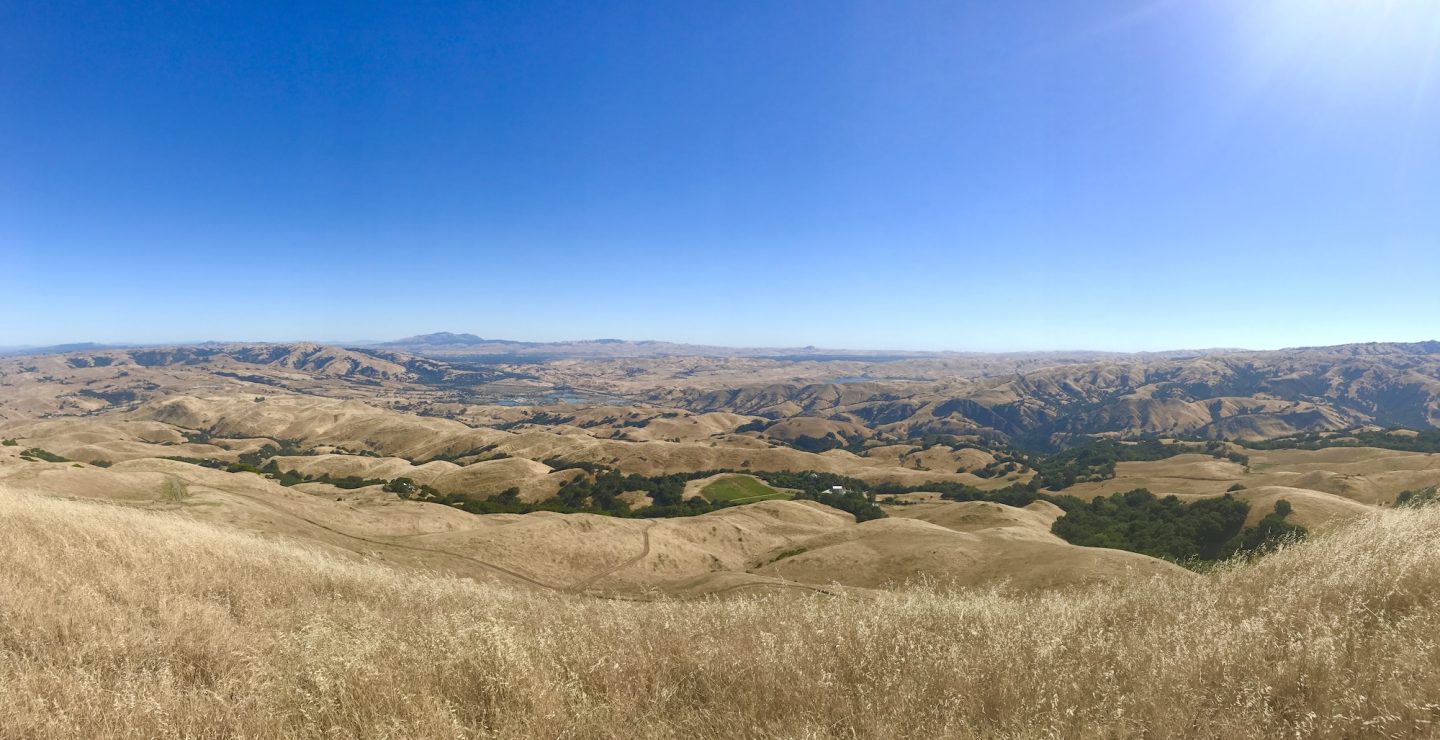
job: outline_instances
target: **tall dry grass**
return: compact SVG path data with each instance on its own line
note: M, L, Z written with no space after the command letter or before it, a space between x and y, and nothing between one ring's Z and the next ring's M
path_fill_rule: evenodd
M692 602L629 603L510 591L338 561L295 547L160 515L0 492L0 734L16 737L440 737L482 735L506 737L974 737L1109 736L1197 737L1430 735L1440 707L1440 510L1388 511L1248 565L1194 579L1032 596L911 590L864 600L805 595Z

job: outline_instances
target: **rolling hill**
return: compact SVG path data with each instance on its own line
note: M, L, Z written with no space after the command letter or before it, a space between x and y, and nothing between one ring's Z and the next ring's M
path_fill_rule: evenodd
M0 612L0 728L23 737L451 737L818 737L1253 736L1416 737L1429 735L1440 699L1434 632L1439 628L1440 508L1392 512L1360 520L1261 560L1199 576L1145 579L1036 593L915 587L895 592L752 588L728 591L724 599L604 599L419 571L308 542L276 541L177 515L0 490ZM929 512L896 527L924 533L922 544L976 518L1025 531L1042 512ZM859 533L825 542L837 562L879 547ZM807 508L785 526L827 529L835 516ZM622 566L639 553L637 536L593 566ZM817 567L799 555L775 563L797 573Z

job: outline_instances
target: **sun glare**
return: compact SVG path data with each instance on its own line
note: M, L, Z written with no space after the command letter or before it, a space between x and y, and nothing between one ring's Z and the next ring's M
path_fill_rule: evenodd
M1338 84L1379 85L1400 84L1425 88L1440 63L1440 3L1435 0L1274 0L1257 3L1252 1L1234 5L1252 39L1258 64L1283 65L1331 86Z

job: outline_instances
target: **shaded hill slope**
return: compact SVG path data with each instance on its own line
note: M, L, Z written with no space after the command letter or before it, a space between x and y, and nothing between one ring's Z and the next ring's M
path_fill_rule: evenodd
M1362 424L1427 428L1440 423L1440 342L1410 344L1381 344L1222 354L1180 359L1138 360L1124 359L1046 367L1007 377L965 378L930 383L883 381L838 384L775 384L712 390L690 389L656 392L651 399L699 411L728 411L779 419L806 415L859 424L905 437L932 434L992 434L1014 442L1050 445L1085 435L1112 434L1123 436L1191 435L1214 438L1264 438L1304 431L1344 429Z

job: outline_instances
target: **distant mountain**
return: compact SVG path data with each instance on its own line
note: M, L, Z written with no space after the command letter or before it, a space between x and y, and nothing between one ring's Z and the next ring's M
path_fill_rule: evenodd
M131 344L105 344L90 342L81 342L38 347L32 346L23 346L0 348L0 356L38 355L61 354L74 352L95 351L133 347L138 346Z
M793 348L741 348L666 342L650 340L629 340L610 338L556 342L538 342L484 338L468 333L438 332L379 343L372 346L416 354L452 358L468 357L525 360L608 358L679 357L742 357L788 359L897 359L953 356L953 353L827 349L813 347Z
M390 381L422 384L452 382L462 379L468 382L483 382L499 373L453 368L438 360L376 349L349 349L307 342L278 344L231 343L121 349L102 348L65 353L64 364L70 368L115 367L161 368L183 366L206 370L227 377L239 377L269 384L288 373L298 373L314 378L353 381Z
M535 343L490 339L486 339L473 334L465 333L438 332L428 334L413 336L386 342L380 342L375 346L396 347L462 348L499 345L531 345Z

